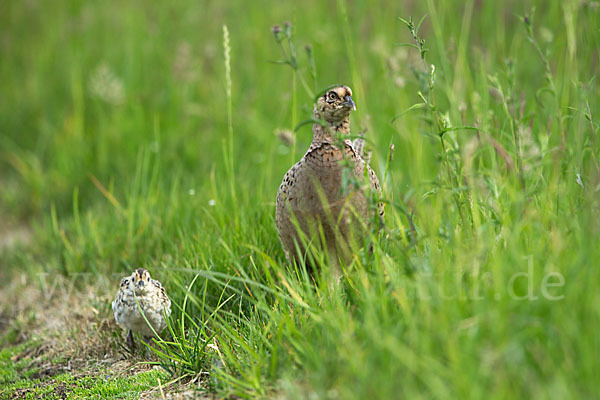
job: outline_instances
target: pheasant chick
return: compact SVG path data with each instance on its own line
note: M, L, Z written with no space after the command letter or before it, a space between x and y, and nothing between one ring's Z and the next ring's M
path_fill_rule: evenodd
M142 268L138 268L128 277L122 279L120 287L112 304L115 320L123 328L127 330L127 343L132 350L135 346L132 332L141 333L146 341L160 333L166 327L165 316L169 316L171 312L171 302L166 293L164 288L159 281L152 279L148 271Z

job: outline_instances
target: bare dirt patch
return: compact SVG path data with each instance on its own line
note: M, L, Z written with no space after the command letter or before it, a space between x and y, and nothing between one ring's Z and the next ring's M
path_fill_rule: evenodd
M0 287L0 299L11 299L11 301L0 303L0 336L11 328L17 332L15 340L11 344L32 340L37 344L12 357L13 362L25 361L29 380L37 380L41 381L30 387L16 390L11 398L20 399L30 397L41 390L50 390L54 398L66 398L73 389L73 383L58 383L56 376L67 373L76 380L86 377L96 377L100 376L104 379L131 376L159 367L148 364L153 359L143 355L133 356L127 351L122 331L115 323L110 305L114 293L109 293L105 286L99 289L90 287L78 288L66 292L57 290L50 295L40 287L40 283L34 278L23 276ZM180 399L198 398L198 392L194 390L201 384L194 382L180 382L172 384L162 381L161 386L140 393L140 399L153 399L157 398Z
M82 291L73 291L67 296L58 292L49 298L35 285L24 279L18 279L0 288L0 298L12 300L0 305L0 334L10 329L17 331L16 338L10 345L32 339L40 344L12 357L12 361L17 362L26 359L28 363L27 369L36 371L29 378L45 380L61 373L82 374L90 374L101 370L115 376L130 375L153 368L146 364L140 364L141 359L131 357L121 345L121 331L114 321L110 312L110 297L105 294L99 294L90 289ZM29 392L24 389L23 394Z

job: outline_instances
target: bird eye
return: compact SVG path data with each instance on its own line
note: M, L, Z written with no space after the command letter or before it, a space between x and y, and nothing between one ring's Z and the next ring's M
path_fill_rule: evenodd
M332 91L328 93L328 96L329 100L335 100L339 98L337 94L333 91Z

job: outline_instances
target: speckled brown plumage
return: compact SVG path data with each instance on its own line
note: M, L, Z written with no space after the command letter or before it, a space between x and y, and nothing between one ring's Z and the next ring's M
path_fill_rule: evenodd
M146 342L152 337L164 330L166 326L165 316L169 316L171 312L171 301L168 297L164 288L159 281L152 279L148 271L142 268L138 268L129 277L123 278L112 305L115 319L118 324L127 330L127 343L132 349L136 346L131 332L137 332L143 335Z
M375 212L369 205L368 197L371 193L380 198L381 190L378 178L364 158L362 139L355 139L354 143L349 140L350 129L349 114L355 108L350 88L346 86L337 86L318 98L314 117L325 123L314 123L313 128L313 140L306 154L285 175L277 195L276 208L276 221L280 239L288 260L294 259L298 262L304 255L305 251L298 231L297 226L308 241L318 241L321 226L327 249L334 258L343 258L347 263L351 257L349 243L360 243L370 220L377 211L381 219L384 215L383 204L379 203Z

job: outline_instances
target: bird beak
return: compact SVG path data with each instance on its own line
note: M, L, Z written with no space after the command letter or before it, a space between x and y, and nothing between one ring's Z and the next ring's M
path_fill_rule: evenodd
M356 106L352 99L353 98L349 95L348 95L344 97L345 101L346 102L342 103L342 104L350 108L352 108L353 111L356 111Z
M142 280L138 281L137 285L140 287L143 287L144 286L144 282L145 281Z

